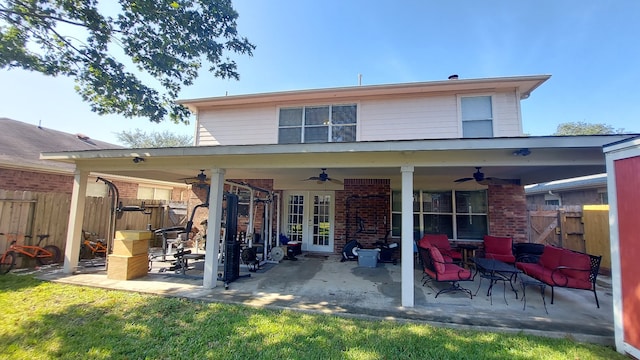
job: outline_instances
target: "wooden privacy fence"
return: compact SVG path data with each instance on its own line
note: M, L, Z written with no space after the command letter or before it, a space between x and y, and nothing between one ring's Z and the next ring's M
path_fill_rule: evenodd
M55 245L64 251L66 240L70 209L71 195L58 193L45 193L26 191L12 191L0 190L0 233L16 235L19 241L28 245L37 243L36 235L43 234L51 235L46 243ZM145 211L130 211L122 212L120 217L116 218L116 230L137 230L146 229L149 225L153 229L172 226L182 225L186 224L186 205L173 202L169 204L161 200L145 200ZM107 238L110 217L113 211L111 198L93 197L86 197L83 228L96 239ZM141 200L132 199L121 199L123 206L141 206ZM4 253L8 245L7 236L0 236L0 253Z
M609 205L583 205L581 206L545 206L528 209L529 221L529 241L533 243L547 244L596 255L602 255L601 270L610 271L611 259L609 236Z

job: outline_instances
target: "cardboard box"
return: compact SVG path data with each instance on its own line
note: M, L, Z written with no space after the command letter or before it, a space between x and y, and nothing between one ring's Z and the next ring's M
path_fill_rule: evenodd
M127 256L147 255L149 247L149 240L114 240L112 255Z
M146 230L119 230L121 231L116 231L115 236L115 240L149 240L153 238L153 232Z
M107 278L117 280L128 280L146 276L148 273L148 265L149 263L148 256L146 253L141 255L131 256L109 255L108 259Z

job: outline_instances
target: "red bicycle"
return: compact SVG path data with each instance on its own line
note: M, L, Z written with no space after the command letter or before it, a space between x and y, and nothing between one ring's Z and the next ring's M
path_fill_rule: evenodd
M41 242L45 239L49 237L49 235L37 235L39 239L37 245L18 245L17 242L18 234L8 234L0 233L0 235L5 235L9 241L10 239L10 244L5 253L0 258L0 274L7 274L15 265L16 259L19 254L32 258L34 258L39 265L47 265L57 263L60 261L61 255L61 249L54 245L50 245L40 246ZM23 238L32 237L29 235L24 235Z

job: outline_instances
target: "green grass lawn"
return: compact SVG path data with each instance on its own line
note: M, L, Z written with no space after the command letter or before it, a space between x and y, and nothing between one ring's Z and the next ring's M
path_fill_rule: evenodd
M552 339L532 336L455 330L424 325L386 321L371 321L323 315L312 315L290 311L279 311L232 305L202 302L44 282L27 275L6 274L0 277L0 359L274 359L579 359L627 359L610 348L573 342L569 339Z

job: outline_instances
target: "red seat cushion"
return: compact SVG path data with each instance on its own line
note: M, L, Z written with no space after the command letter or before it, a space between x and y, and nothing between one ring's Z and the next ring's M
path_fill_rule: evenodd
M485 253L485 257L488 258L498 260L507 263L514 263L515 261L515 256L513 255L505 255L499 254Z
M470 270L466 269L454 264L446 264L443 273L439 273L437 280L440 281L448 281L467 280L471 280L472 274Z

